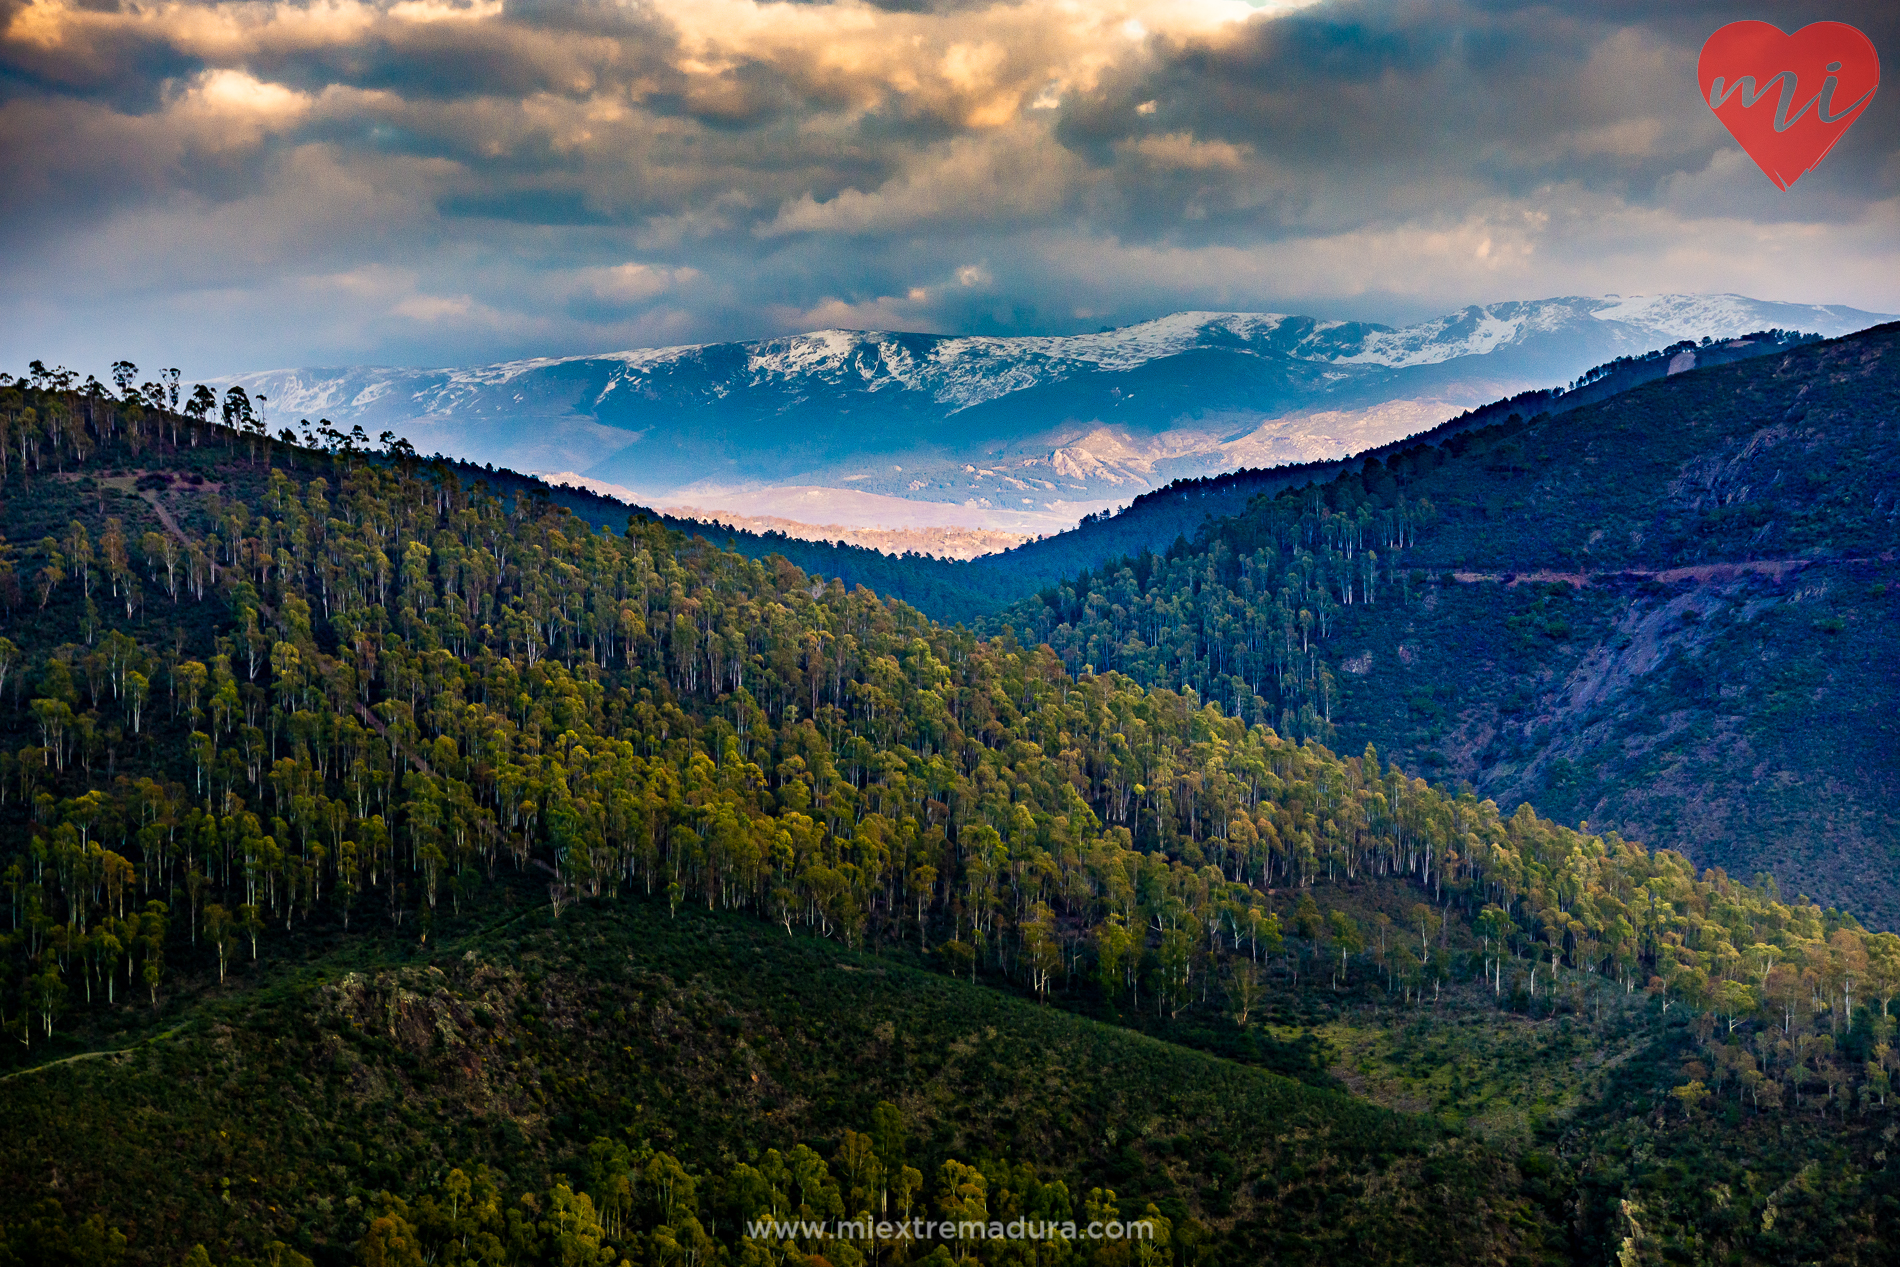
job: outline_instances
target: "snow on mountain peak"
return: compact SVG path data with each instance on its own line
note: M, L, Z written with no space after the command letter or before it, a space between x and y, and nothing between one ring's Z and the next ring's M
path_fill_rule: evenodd
M1756 313L1763 305L1737 295L1664 295L1649 296L1613 296L1589 315L1600 321L1617 321L1643 329L1672 342L1685 338L1720 337L1742 332L1750 325L1760 323ZM1826 308L1813 309L1825 320Z
M1462 356L1482 355L1521 341L1529 335L1555 331L1576 318L1576 300L1556 299L1471 307L1395 330L1378 330L1368 335L1357 352L1331 358L1335 363L1378 365L1393 368L1439 364Z
M1246 342L1272 333L1289 318L1281 314L1259 313L1188 311L1093 334L1083 334L1046 341L1060 346L1060 353L1108 369L1124 369L1207 343L1210 332L1221 333Z
M828 329L766 339L750 345L746 368L755 378L762 375L789 377L836 373L844 368L855 352L868 343L874 348L881 347L883 337L880 333Z
M1287 318L1279 314L1183 312L1113 330L1070 336L931 336L831 329L778 337L747 344L746 370L754 384L769 379L856 377L868 391L893 387L930 392L934 400L957 411L1044 382L1060 380L1087 370L1121 371L1210 342L1248 342L1274 332ZM919 340L928 340L928 348L913 350Z
M1485 383L1558 381L1597 361L1686 339L1721 338L1774 326L1838 335L1876 323L1881 317L1844 308L1763 302L1736 295L1566 296L1474 306L1400 327L1264 313L1185 311L1114 329L1066 336L943 335L826 329L737 344L671 346L581 356L530 358L471 367L415 370L371 367L272 371L219 381L268 391L276 415L395 421L478 416L500 426L509 418L537 416L562 398L583 417L601 408L624 412L636 401L709 401L752 392L793 402L864 393L920 394L948 416L1018 392L1091 374L1123 372L1198 349L1322 365L1321 390L1371 374L1403 372L1511 351L1479 372Z

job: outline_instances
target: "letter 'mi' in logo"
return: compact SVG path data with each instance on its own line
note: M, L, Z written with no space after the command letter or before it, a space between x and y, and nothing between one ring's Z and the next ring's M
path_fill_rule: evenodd
M1705 42L1697 67L1703 100L1774 183L1785 191L1821 161L1873 98L1879 82L1879 60L1868 37L1849 25L1831 22L1813 23L1790 36L1764 22L1746 21L1725 25ZM1849 103L1837 110L1834 102L1845 99Z
M1798 89L1798 77L1794 71L1783 71L1757 90L1752 77L1744 76L1725 90L1723 76L1716 76L1710 91L1710 107L1719 112L1730 96L1740 93L1742 108L1750 108L1779 81L1781 89L1773 126L1776 133L1785 132L1803 117L1810 108L1819 105L1817 117L1821 123L1832 123L1848 117L1871 99L1876 89L1870 88L1854 103L1838 113L1830 112L1830 105L1839 80L1835 73L1843 69L1840 60L1827 64L1828 74L1820 91L1791 116L1787 114Z

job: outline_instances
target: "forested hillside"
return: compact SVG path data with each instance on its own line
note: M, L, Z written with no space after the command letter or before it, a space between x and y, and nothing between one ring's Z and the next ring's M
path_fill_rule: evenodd
M985 578L989 591L1012 599L1031 586L1041 586L1124 557L1166 552L1178 538L1193 543L1211 521L1239 514L1257 497L1329 482L1344 472L1360 470L1368 457L1382 461L1418 444L1442 445L1461 434L1505 422L1510 415L1563 414L1682 371L1684 366L1730 364L1820 341L1817 335L1767 329L1721 343L1684 341L1639 355L1626 356L1595 366L1567 385L1524 392L1451 418L1424 433L1337 460L1243 469L1206 477L1181 479L1138 497L1123 510L1086 519L1077 529L972 561L971 571Z
M1350 467L1357 471L1366 456L1383 458L1419 443L1441 444L1454 435L1504 422L1510 414L1561 413L1600 401L1671 373L1671 366L1726 364L1817 341L1818 336L1770 329L1720 344L1685 342L1596 366L1566 386L1523 393L1450 419L1414 440L1388 445L1356 459L1239 470L1212 477L1182 479L1140 496L1119 512L1089 516L1073 530L968 561L890 553L840 542L802 540L775 532L735 531L719 524L648 513L669 528L706 538L751 558L783 556L805 571L898 598L943 623L977 624L1039 588L1121 558L1165 552L1178 538L1191 541L1213 520L1242 512L1255 497L1332 480ZM508 471L457 462L450 467L460 480L487 482L497 495L543 496L597 527L619 529L628 510L624 503L579 487L553 486Z
M1347 757L1326 744L1342 609L1423 607L1430 583L1369 566L1378 550L1456 549L1454 498L1425 483L1362 515L1302 495L1283 564L1164 560L1188 582L1306 587L1272 654L1175 690L1143 687L1105 655L943 628L903 604L690 540L639 517L608 533L539 498L498 495L396 445L374 454L339 436L322 451L269 438L240 392L175 404L165 383L111 392L39 372L0 397L7 637L0 641L0 829L10 910L0 1019L12 1036L0 1208L16 1256L139 1261L337 1261L846 1262L926 1257L924 1245L748 1236L744 1218L994 1210L1030 1218L1155 1217L1153 1246L984 1246L995 1262L1507 1261L1710 1243L1765 1262L1819 1242L1850 1256L1893 1231L1883 1143L1900 938L1593 826L1580 830L1418 779L1365 745ZM1461 1050L1496 1056L1437 1085L1419 1058L1437 1024L1471 1026ZM1576 1075L1555 1089L1528 1068L1561 1052ZM1732 1206L1706 1210L1688 1176L1728 1185ZM1409 1117L1282 1076L1371 1094ZM1686 1114L1704 1123L1693 1144L1664 1145Z
M1899 455L1900 332L1891 326L1778 356L1675 375L1567 414L1514 418L1373 460L1326 483L1264 497L1173 550L1082 573L1006 616L1024 638L1051 643L1071 668L1115 669L1145 683L1193 687L1291 735L1316 735L1351 751L1375 741L1431 779L1466 782L1507 807L1525 799L1562 819L1615 829L1741 876L1771 871L1790 889L1852 906L1888 927L1900 919L1900 799L1892 703L1900 689L1900 646L1894 640L1896 501L1886 473Z

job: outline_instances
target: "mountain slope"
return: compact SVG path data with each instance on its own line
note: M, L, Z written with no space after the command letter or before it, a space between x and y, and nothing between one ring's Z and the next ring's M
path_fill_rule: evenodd
M323 1262L347 1262L380 1189L416 1198L437 1189L449 1168L490 1167L509 1202L564 1173L602 1195L591 1176L601 1145L677 1155L697 1179L699 1220L723 1240L735 1239L745 1195L722 1174L734 1161L813 1147L834 1158L847 1131L874 1132L882 1103L902 1135L879 1143L892 1172L907 1163L928 1180L915 1209L934 1218L943 1163L1008 1164L1081 1198L1103 1187L1117 1216L1139 1219L1151 1204L1174 1211L1176 1263L1199 1252L1321 1264L1374 1244L1383 1262L1501 1262L1541 1236L1541 1211L1518 1193L1515 1167L1491 1149L1449 1136L1437 1123L1047 1008L996 991L735 916L636 900L549 915L545 905L429 949L372 932L360 946L188 1010L122 1057L36 1070L3 1085L11 1108L0 1139L0 1215L47 1191L127 1232L133 1263L176 1263L179 1246L206 1243L220 1260L283 1242ZM1212 1228L1187 1215L1225 1189L1225 1209ZM634 1166L634 1192L644 1207L652 1180ZM637 1260L643 1237L615 1238ZM838 1183L863 1182L834 1159ZM1000 1189L990 1207L1008 1218Z
M1212 477L1181 480L1141 496L1116 513L1087 516L1080 525L1053 536L968 560L902 557L823 538L844 533L817 534L820 539L744 530L744 516L655 512L604 492L599 481L549 482L461 462L452 467L460 479L485 483L500 494L546 497L595 526L615 531L632 513L653 517L674 530L706 538L755 559L780 553L806 571L899 598L943 621L974 623L1041 586L1124 555L1166 551L1178 537L1192 538L1208 519L1238 513L1256 496L1332 478L1352 464L1336 460L1230 471ZM1693 346L1685 342L1594 366L1566 389L1532 390L1499 400L1438 423L1412 438L1437 444L1454 435L1504 421L1512 413L1565 412L1696 365L1722 364L1776 352L1814 337L1770 330L1720 344ZM1362 450L1358 458L1396 453L1412 439Z
M1517 419L1400 450L1327 483L1263 498L1167 558L1086 572L1008 614L1025 637L1049 640L1071 664L1118 668L1148 682L1181 684L1263 713L1288 733L1329 736L1349 750L1373 741L1442 780L1467 780L1482 795L1641 838L1743 877L1772 871L1783 884L1892 926L1900 921L1900 777L1893 706L1900 693L1900 643L1894 640L1900 513L1887 475L1900 457L1900 327L1887 326L1842 340L1672 376L1568 413Z
M1890 1000L1900 996L1900 938L1632 841L1429 785L1373 751L1337 752L1268 728L1254 700L1141 687L1117 672L1066 673L1056 652L934 624L910 608L636 521L602 533L535 494L499 496L411 453L313 452L62 384L1 384L5 637L0 648L0 868L10 896L0 991L8 1112L0 1123L0 1253L26 1262L114 1262L116 1226L142 1261L264 1263L462 1264L933 1261L881 1232L761 1234L746 1219L922 1211L947 1218L1154 1217L1153 1247L990 1244L978 1256L1001 1263L1518 1261L1870 1259L1892 1236ZM1135 562L1133 583L1161 580L1162 603L1124 609L1146 638L1195 631L1199 603L1280 579L1326 617L1275 670L1324 700L1323 657L1347 622L1320 597L1391 611L1399 578L1333 564L1355 534L1429 536L1425 499L1369 502L1476 453L1511 475L1509 420L1250 510L1245 567L1187 549ZM1832 411L1880 373L1877 337L1702 372L1805 375L1810 407ZM1284 531L1307 543L1280 568L1254 547Z
M1735 340L1699 346L1687 340L1592 367L1566 388L1526 391L1480 406L1401 439L1356 451L1350 458L1234 470L1203 478L1177 480L1166 487L1142 495L1113 515L1092 516L1073 530L974 560L970 571L1012 581L1019 586L1041 585L1112 558L1169 550L1178 536L1193 539L1207 520L1238 514L1256 497L1325 482L1371 458L1383 459L1415 443L1442 444L1454 436L1504 422L1512 415L1559 414L1600 402L1639 385L1695 368L1772 355L1817 337L1782 331L1760 331Z
M248 390L266 395L278 420L302 417L406 434L420 449L526 470L574 472L623 487L638 500L759 514L761 489L847 489L861 504L854 514L896 524L906 501L953 509L968 525L1029 532L1058 530L1088 511L1182 476L1340 456L1414 433L1445 416L1512 392L1569 379L1591 365L1681 339L1727 338L1771 326L1841 334L1879 319L1848 309L1766 303L1733 296L1567 299L1477 306L1405 329L1268 314L1185 313L1093 336L1005 338L823 331L750 343L691 346L453 370L294 370L242 376Z

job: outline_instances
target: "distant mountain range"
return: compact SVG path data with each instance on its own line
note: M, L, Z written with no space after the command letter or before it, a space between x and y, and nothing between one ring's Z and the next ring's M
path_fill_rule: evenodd
M1847 307L1774 303L1730 295L1564 298L1476 306L1403 328L1275 314L1189 312L1086 336L1005 338L827 330L751 342L697 345L454 369L297 369L248 374L229 380L269 396L272 423L319 418L407 435L419 450L532 470L647 502L821 523L1046 532L1179 477L1340 456L1421 431L1466 408L1522 389L1559 384L1595 364L1670 343L1779 327L1840 336L1887 318Z

